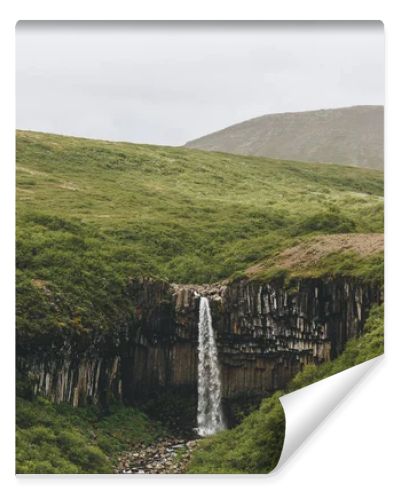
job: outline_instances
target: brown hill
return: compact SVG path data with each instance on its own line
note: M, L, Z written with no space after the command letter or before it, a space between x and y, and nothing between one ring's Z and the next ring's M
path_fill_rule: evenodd
M384 113L384 106L355 106L344 108L289 113L271 114L252 119L188 142L185 146L189 148L291 160L351 165L379 169L383 169L384 157L383 137Z

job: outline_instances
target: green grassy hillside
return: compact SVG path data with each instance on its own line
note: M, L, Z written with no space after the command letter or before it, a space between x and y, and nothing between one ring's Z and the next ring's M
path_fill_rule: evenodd
M346 274L367 279L381 279L383 275L382 237L383 227L383 176L381 172L340 166L304 164L175 148L105 142L20 131L17 135L17 350L31 349L35 352L45 345L55 346L72 332L84 340L87 332L111 332L118 320L130 318L132 305L125 292L129 278L145 275L177 282L212 282L241 275L263 280L286 272L288 276L336 274ZM165 431L134 408L112 407L107 415L97 408L73 408L27 397L24 379L18 381L22 388L17 403L17 471L22 472L111 472L115 454L139 441L149 442ZM191 470L198 472L270 471L279 457L284 431L283 416L277 394L262 403L259 411L252 414L238 427L204 442L192 461ZM347 355L315 371L310 369L298 376L312 382L340 364L341 368L361 360L346 351ZM367 352L376 347L376 338L366 336L361 342L369 342Z
M381 172L341 166L306 164L175 148L99 141L20 131L17 135L17 329L31 335L62 328L80 330L108 328L127 306L123 288L129 276L151 275L177 282L213 282L243 272L257 260L273 258L285 249L315 235L339 233L378 233L383 231L383 176Z
M64 473L112 473L115 467L118 453L140 443L149 444L165 433L161 425L151 421L137 409L120 406L110 407L107 413L102 413L97 407L74 408L66 404L56 405L45 399L41 398L30 400L18 396L16 410L16 472L33 474Z
M278 392L262 402L259 409L248 416L236 427L203 440L195 452L189 465L188 472L193 473L267 473L274 469L279 460L284 440L285 430L285 422L284 413L279 398L284 393ZM383 306L375 306L371 311L365 326L365 332L363 336L349 341L343 353L336 359L318 366L308 366L293 379L288 388L287 393L296 390L352 367L382 354L384 345L384 325Z

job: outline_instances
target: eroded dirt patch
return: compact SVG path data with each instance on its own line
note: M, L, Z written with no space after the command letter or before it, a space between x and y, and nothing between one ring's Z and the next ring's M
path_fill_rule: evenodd
M384 247L384 235L381 233L368 233L350 234L323 235L301 243L284 251L276 257L273 261L259 263L248 268L245 273L249 276L253 276L265 270L267 266L273 265L284 269L303 268L314 265L323 258L333 253L344 252L353 252L362 257L366 257L383 251Z

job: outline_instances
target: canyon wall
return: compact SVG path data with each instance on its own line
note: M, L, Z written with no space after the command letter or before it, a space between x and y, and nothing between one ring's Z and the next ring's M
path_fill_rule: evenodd
M206 295L210 301L221 366L223 397L230 398L246 394L265 394L283 387L304 365L321 363L338 355L343 349L347 339L362 334L364 323L372 304L383 302L381 287L348 279L307 279L298 281L289 287L279 283L259 283L247 280L239 280L226 285L174 285L152 280L138 280L130 283L128 292L132 302L132 319L122 322L111 332L102 333L92 332L90 340L83 346L73 335L61 346L36 349L34 354L17 347L17 369L32 381L34 392L49 397L56 402L67 401L75 405L91 402L105 404L112 398L132 403L169 388L180 388L197 393L197 349L199 296Z

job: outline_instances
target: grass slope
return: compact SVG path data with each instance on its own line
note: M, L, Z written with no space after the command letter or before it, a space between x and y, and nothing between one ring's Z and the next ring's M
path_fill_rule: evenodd
M285 426L284 414L279 398L283 393L278 392L269 398L265 399L257 410L247 417L234 429L225 431L212 437L203 440L195 451L188 469L188 473L267 473L274 469L279 460L284 440ZM365 326L365 334L359 338L353 339L348 342L343 353L336 359L318 366L308 366L293 379L288 388L287 393L296 390L335 374L382 354L384 345L383 334L384 328L383 306L375 306L371 311Z
M97 407L74 408L66 404L55 405L43 398L28 400L18 396L16 410L16 472L36 474L53 473L113 473L117 453L130 448L139 442L149 444L164 433L163 427L149 420L143 413L136 409L117 406L110 408L108 413L103 415Z
M365 281L372 281L383 284L384 270L384 233L348 233L344 234L333 234L304 238L300 244L289 248L277 255L261 260L248 268L242 275L253 280L267 281L277 276L284 277L286 282L309 277L329 277L350 276Z
M17 136L17 330L33 338L62 331L108 330L122 314L130 314L125 288L128 276L149 275L180 282L212 282L241 273L258 259L267 259L313 235L340 233L383 232L383 173L342 166L309 164L174 148L90 140L31 132L18 131Z
M332 165L314 165L173 148L96 141L29 132L17 132L17 349L36 349L45 344L55 345L55 340L74 333L84 340L87 332L112 331L118 319L134 314L125 289L130 276L148 275L179 282L212 282L244 273L254 262L271 262L284 251L322 235L345 233L379 233L383 231L383 175L379 172ZM114 406L108 415L95 408L74 409L64 405L53 405L42 399L17 398L17 402L17 471L22 473L83 472L111 472L116 454L138 441L151 442L164 430L137 410ZM237 428L205 441L193 459L191 471L213 472L269 471L278 460L284 432L284 418L276 395L267 400ZM335 255L328 255L330 271L375 278L381 272L382 255L372 267L364 257L349 255L344 262ZM301 376L320 377L319 373L308 371ZM316 265L314 274L321 273Z

